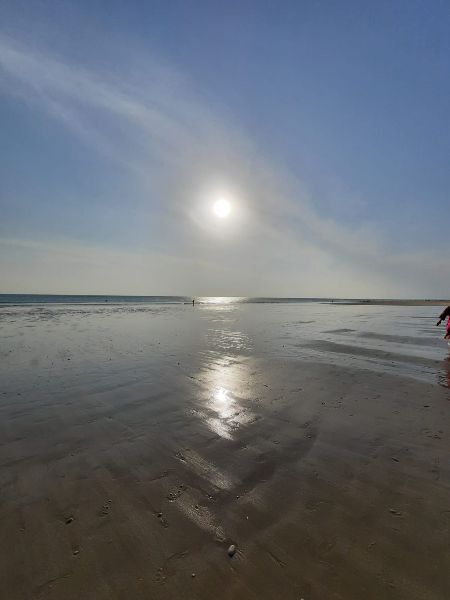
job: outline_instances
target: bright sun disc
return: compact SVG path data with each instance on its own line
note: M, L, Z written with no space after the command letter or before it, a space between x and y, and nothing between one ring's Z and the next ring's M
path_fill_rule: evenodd
M225 199L219 199L214 203L213 207L213 211L216 216L220 218L224 218L228 217L231 211L231 204Z

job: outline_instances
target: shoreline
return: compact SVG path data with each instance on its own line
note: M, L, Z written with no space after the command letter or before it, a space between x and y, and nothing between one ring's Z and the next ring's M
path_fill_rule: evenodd
M109 305L116 306L139 305L143 306L150 305L190 305L195 298L196 305L208 307L212 305L220 306L253 304L257 305L272 304L291 305L308 303L344 305L348 306L371 305L396 306L429 306L450 305L450 299L401 299L365 298L291 297L217 297L197 296L193 297L185 296L141 296L80 294L76 295L66 294L20 294L0 293L0 307L6 307L61 306L100 306Z
M391 300L363 299L361 300L339 300L327 302L325 303L327 304L339 306L404 306L416 306L420 307L431 306L445 306L450 305L450 300Z

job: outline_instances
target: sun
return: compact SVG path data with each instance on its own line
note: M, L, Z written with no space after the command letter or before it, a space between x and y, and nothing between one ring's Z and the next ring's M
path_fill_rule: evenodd
M216 217L223 219L227 218L231 212L231 204L226 198L221 198L214 202L212 209Z

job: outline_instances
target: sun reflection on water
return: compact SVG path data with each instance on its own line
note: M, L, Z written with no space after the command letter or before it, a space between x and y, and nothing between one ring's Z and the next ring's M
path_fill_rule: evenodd
M246 299L243 297L230 297L210 296L208 297L199 297L197 301L201 304L216 305L226 305L239 303Z
M217 414L221 419L227 419L233 416L235 401L232 399L228 390L222 387L217 387L213 392L211 401L210 405Z
M246 367L242 363L238 363L230 357L224 355L218 360L213 360L201 375L201 380L206 384L203 407L205 408L198 413L209 429L221 437L228 439L233 439L234 433L238 428L254 420L256 415L247 408L245 400L242 396L243 390L243 382L247 377Z

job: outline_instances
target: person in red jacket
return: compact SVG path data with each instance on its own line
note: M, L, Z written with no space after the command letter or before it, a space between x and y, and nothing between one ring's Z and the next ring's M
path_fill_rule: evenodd
M438 327L448 316L448 319L446 327L446 333L444 337L444 339L450 339L450 306L447 306L441 314L440 314L438 322L436 324Z

